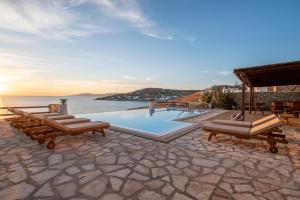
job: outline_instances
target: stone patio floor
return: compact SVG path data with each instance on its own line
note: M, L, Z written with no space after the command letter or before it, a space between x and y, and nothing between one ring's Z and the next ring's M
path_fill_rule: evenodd
M258 199L277 200L284 199L293 200L300 199L300 153L299 149L300 141L300 130L293 127L286 127L285 131L291 143L287 145L279 145L279 154L268 153L266 144L252 140L248 141L243 141L229 137L219 136L210 141L206 141L209 134L199 129L167 144L113 131L107 131L107 135L104 139L101 135L86 134L73 137L62 137L57 139L56 148L52 150L48 150L45 145L41 145L14 129L7 123L0 120L0 200L15 199L88 199L115 200L124 199L159 200L172 199L176 200L205 199L221 200L226 199L254 200Z

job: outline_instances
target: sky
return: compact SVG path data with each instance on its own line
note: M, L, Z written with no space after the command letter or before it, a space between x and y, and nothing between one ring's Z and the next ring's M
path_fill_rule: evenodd
M176 89L202 89L218 84L234 84L238 81L232 72L234 68L252 66L289 61L300 60L300 0L243 0L86 0L0 0L0 95L66 95L80 93L98 93L127 92L147 87L158 87Z

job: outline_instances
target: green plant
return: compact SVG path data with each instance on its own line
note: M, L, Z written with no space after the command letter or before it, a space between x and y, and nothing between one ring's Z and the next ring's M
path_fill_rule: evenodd
M237 94L233 91L225 93L223 92L222 88L214 88L214 89L211 94L212 98L212 103L213 107L219 108L230 109L228 110L234 109L232 108L236 106L236 102L234 100L234 96Z
M212 94L209 92L207 92L203 94L202 97L202 101L206 103L210 103L212 100Z
M69 99L60 99L60 103L63 105L67 104L68 100Z

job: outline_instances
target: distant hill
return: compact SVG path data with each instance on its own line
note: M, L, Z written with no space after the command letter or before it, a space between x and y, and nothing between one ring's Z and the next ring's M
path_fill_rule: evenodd
M171 89L155 88L144 88L146 89L142 89L127 93L111 95L110 96L102 97L97 98L96 100L104 100L125 101L148 101L152 99L156 101L164 101L176 99L180 97L181 97L193 94L194 93L199 91L197 90L175 90Z

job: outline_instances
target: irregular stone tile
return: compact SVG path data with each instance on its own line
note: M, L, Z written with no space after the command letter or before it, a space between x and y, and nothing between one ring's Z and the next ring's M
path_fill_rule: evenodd
M176 165L176 167L180 168L180 169L190 166L189 162L185 161L178 161Z
M157 161L155 161L155 164L159 167L161 167L167 165L167 163L161 160Z
M18 167L16 170L9 173L8 174L6 178L7 178L11 181L15 183L17 183L26 179L27 179L27 174L23 167Z
M80 188L80 193L84 195L96 198L103 194L103 193L106 189L107 181L107 177L100 177L88 183L81 189Z
M142 175L134 172L127 178L133 179L139 181L145 181L149 180L149 177L145 176Z
M29 167L31 168L26 168L33 174L37 173L45 169L45 167Z
M138 199L143 200L165 200L166 198L162 195L153 191L147 190L145 190L141 192L138 195Z
M117 164L130 164L134 163L131 159L130 157L126 156L120 156L117 162Z
M254 190L252 186L247 184L236 184L238 185L234 185L234 190L240 193L243 192L253 192Z
M81 166L81 168L87 171L89 171L94 170L95 166L94 164L89 164Z
M119 191L122 185L123 181L121 179L114 177L110 177L110 179L111 185L114 191Z
M155 178L161 176L163 176L167 174L167 171L165 169L161 168L153 168L151 169L152 175L152 177Z
M51 166L62 162L63 160L62 155L60 154L53 154L48 157L48 162L49 166Z
M140 160L144 157L145 153L141 151L136 151L130 154L131 158L133 158L135 160Z
M165 195L170 196L173 192L175 189L175 188L168 183L163 187L162 191Z
M193 158L192 161L193 164L205 167L214 167L219 165L219 164L218 162L206 159L198 158Z
M189 168L186 168L182 170L184 172L184 176L185 175L189 177L196 177L198 173L193 170Z
M124 168L124 165L99 165L100 169L104 171L106 173L117 170L118 169Z
M209 199L215 187L209 184L203 183L194 182L190 182L189 186L188 187L186 192L197 199L206 200L204 199Z
M15 199L26 199L31 193L34 189L35 189L33 185L28 184L24 182L17 184L9 187L2 190L0 190L0 199L6 200Z
M188 183L189 179L187 177L179 175L174 175L172 176L173 184L176 188L177 188L182 191L185 191L185 185Z
M125 199L117 194L113 193L114 194L107 194L100 198L99 200L121 200Z
M165 168L171 173L169 174L174 174L175 175L183 173L181 171L181 170L175 167L171 166L166 166Z
M251 194L245 194L247 193L243 194L233 194L233 197L237 200L246 200L244 199L251 200L258 200L256 197Z
M95 171L90 171L78 174L77 176L79 181L79 184L84 184L98 177L101 173L101 171L99 170L93 170Z
M223 181L228 183L237 184L249 183L251 180L247 179L237 178L229 178L225 177L224 179L223 177Z
M136 171L143 174L147 174L146 175L150 174L150 170L147 168L141 165L137 165L134 169L134 171Z
M216 174L223 175L226 171L226 169L222 167L218 167L214 172Z
M185 195L179 193L175 193L174 198L173 196L172 200L193 200L191 198Z
M55 165L52 165L51 168L60 169L64 169L73 165L76 161L74 160L69 160Z
M221 188L227 192L229 193L233 193L233 191L230 184L226 183L220 183L219 186Z
M221 176L214 174L209 174L199 177L195 178L197 179L193 179L200 182L209 183L217 184L219 181L221 177Z
M55 177L54 182L55 185L67 182L72 180L72 177L69 176L63 173L62 175Z
M41 185L42 184L46 182L48 180L55 176L61 172L60 170L44 170L44 171L38 174L31 176L32 179L36 182Z
M160 179L168 182L170 182L170 177L169 176L165 176Z
M111 155L107 156L98 156L97 155L96 160L99 165L108 164L115 164L116 160L117 157L114 155Z
M114 176L122 178L125 178L131 171L131 170L127 168L128 169L124 169L120 170L107 174L109 176Z
M142 164L147 167L150 168L155 167L154 163L150 160L144 159L140 161L140 164Z
M77 187L72 181L71 183L69 183L57 186L56 189L60 195L64 198L68 198L74 196L75 196Z
M126 196L130 196L132 195L143 188L143 185L140 183L136 181L131 180L127 180L123 187L122 192L122 194Z
M49 197L54 196L54 194L51 189L49 183L47 183L43 185L34 195L34 197Z
M80 169L79 169L75 166L71 167L66 169L66 170L69 175L72 175L80 172Z
M236 163L236 161L229 159L225 158L222 162L221 165L226 168L228 168L233 167Z
M300 190L295 190L284 188L283 188L278 191L282 194L290 195L297 196L299 196L300 198Z
M161 188L164 184L165 183L159 180L151 180L153 181L149 181L144 183L146 187L148 187L150 189L156 189Z

